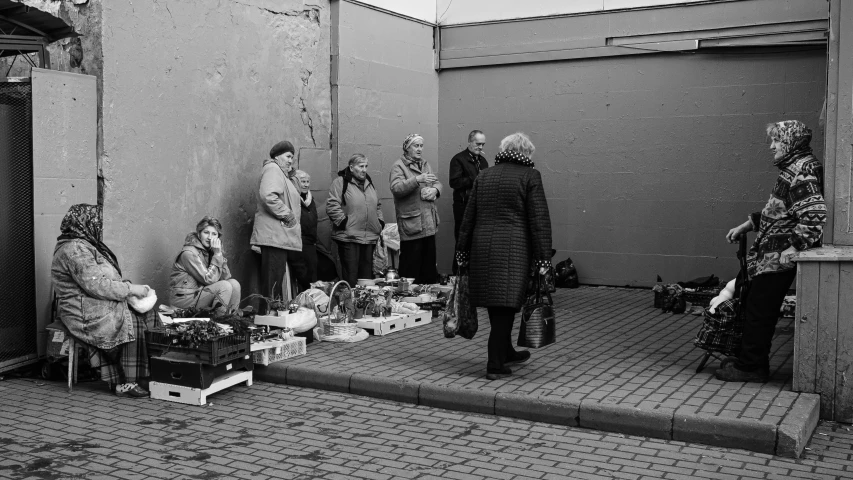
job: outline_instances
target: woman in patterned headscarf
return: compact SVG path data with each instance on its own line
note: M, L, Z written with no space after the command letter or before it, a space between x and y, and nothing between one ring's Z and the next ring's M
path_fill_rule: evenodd
M796 264L791 261L798 251L820 246L823 227L826 221L826 207L823 196L823 168L810 149L812 131L800 121L792 120L768 124L766 131L771 140L770 147L774 154L774 164L780 171L774 188L764 209L750 215L747 221L729 231L725 238L731 243L747 232L757 230L757 236L747 256L748 274L751 280L744 307L744 326L741 350L736 358L726 359L715 373L718 379L728 381L766 381L769 376L769 356L772 338L785 295L796 275Z
M393 164L389 177L390 188L394 198L395 210L400 238L400 249L399 272L401 276L415 278L415 283L422 284L436 283L438 279L435 237L440 222L435 202L439 197L443 188L427 161L423 158L424 138L417 134L409 134L403 144L403 156Z
M139 379L149 376L147 351L145 347L144 333L148 325L156 322L156 314L151 310L145 315L132 311L126 301L131 297L145 298L149 292L149 287L124 281L115 255L103 242L102 221L102 206L79 204L71 207L61 223L61 235L58 237L51 268L52 281L57 303L57 315L72 336L91 349L93 366L101 365L102 379L115 386L116 396L146 397L150 394L136 383Z

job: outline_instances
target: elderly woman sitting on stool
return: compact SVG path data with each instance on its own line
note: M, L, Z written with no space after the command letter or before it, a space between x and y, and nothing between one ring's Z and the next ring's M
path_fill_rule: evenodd
M89 347L93 366L100 365L102 379L115 387L116 396L146 397L150 394L136 382L149 376L148 357L145 341L145 332L149 326L156 326L159 322L153 309L142 315L128 307L128 300L132 297L143 298L149 295L149 287L123 280L116 256L102 241L102 206L79 204L71 207L61 223L61 234L57 240L51 267L52 284L56 297L58 317L71 336Z
M170 281L171 302L173 307L203 309L215 308L215 312L220 315L234 312L238 309L241 296L241 286L231 275L221 244L221 234L222 226L219 220L206 215L197 225L195 230L186 236L183 248L176 258L172 271Z

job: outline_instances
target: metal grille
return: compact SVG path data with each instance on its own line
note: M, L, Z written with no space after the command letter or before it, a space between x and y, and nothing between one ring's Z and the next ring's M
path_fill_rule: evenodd
M0 273L0 350L0 372L13 368L37 356L37 331L35 301L33 193L32 142L32 89L30 83L0 82Z

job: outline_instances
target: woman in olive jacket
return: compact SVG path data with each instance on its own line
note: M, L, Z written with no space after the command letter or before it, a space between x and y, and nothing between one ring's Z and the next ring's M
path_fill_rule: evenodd
M251 245L261 247L261 269L260 280L262 294L289 299L289 293L284 291L283 285L288 259L288 252L302 252L300 217L301 213L299 188L293 178L294 171L293 164L295 150L291 142L283 141L273 146L270 152L270 159L265 160L259 185L257 210L255 216L252 236L250 241Z
M393 164L389 177L390 188L395 201L395 210L400 238L400 265L399 272L401 276L415 278L415 283L422 284L436 283L438 279L435 237L438 231L439 217L435 202L440 196L443 187L429 165L423 158L424 138L417 134L410 134L403 143L404 155Z
M525 300L529 274L538 269L540 275L544 275L550 265L552 242L550 217L540 172L533 167L532 156L536 148L525 134L517 133L504 138L493 167L481 172L475 182L465 211L456 248L459 267L469 266L471 305L488 308L491 329L488 344L487 378L494 380L511 375L510 364L523 362L531 357L528 351L515 351L512 346L511 334L514 318Z
M383 215L375 186L367 173L368 159L362 154L355 154L349 160L347 167L338 172L338 176L332 183L326 205L326 211L333 225L332 239L337 243L342 272L342 278L353 286L359 278L373 278L373 255L375 246L384 225Z

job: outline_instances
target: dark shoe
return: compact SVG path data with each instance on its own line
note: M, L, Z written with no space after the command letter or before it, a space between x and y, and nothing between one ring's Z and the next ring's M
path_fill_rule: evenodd
M733 382L758 382L762 383L767 382L770 373L764 369L760 369L753 371L744 371L736 368L733 362L729 362L722 368L717 369L715 372L715 377L719 380Z
M146 390L141 388L138 384L134 383L126 383L117 385L115 391L116 396L121 397L140 398L149 397L151 393Z
M507 377L511 376L512 372L510 368L505 366L501 369L497 370L487 369L487 373L486 378L490 380L496 380Z
M513 356L512 354L506 362L506 365L516 364L523 363L527 361L531 358L531 353L528 351L517 351Z
M720 362L720 369L724 368L729 364L733 364L737 361L737 357L735 356L729 356L725 358Z

